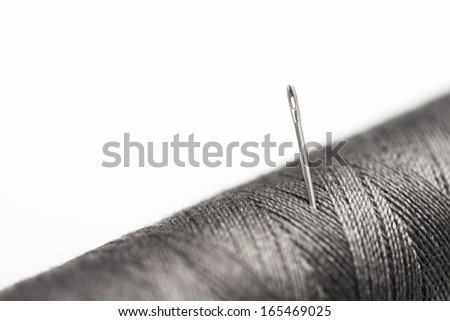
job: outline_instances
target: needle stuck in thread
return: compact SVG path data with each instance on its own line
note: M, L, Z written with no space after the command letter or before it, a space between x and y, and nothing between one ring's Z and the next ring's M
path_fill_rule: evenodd
M311 207L317 208L314 193L311 177L309 165L309 161L306 148L305 147L305 141L302 128L301 122L300 111L297 97L295 89L292 85L288 85L287 89L287 93L290 109L296 132L300 153L300 162L301 168L307 191L309 202Z

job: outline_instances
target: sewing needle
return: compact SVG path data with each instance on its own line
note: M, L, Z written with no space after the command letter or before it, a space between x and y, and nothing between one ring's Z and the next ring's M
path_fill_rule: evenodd
M309 165L309 161L306 148L305 147L305 141L302 128L301 122L300 111L297 97L295 89L292 85L288 85L287 89L287 93L290 109L296 132L300 153L300 160L301 168L307 191L309 202L311 207L317 208L314 193L311 177Z

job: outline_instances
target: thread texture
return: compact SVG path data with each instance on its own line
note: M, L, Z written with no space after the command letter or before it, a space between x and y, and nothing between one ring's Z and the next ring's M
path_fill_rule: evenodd
M167 299L182 300L208 299L239 300L450 300L450 95L354 137L342 151L348 167L335 166L311 169L318 206L317 211L307 205L306 190L298 169L282 169L187 209L153 226L134 232L49 271L0 292L0 299L15 300L163 300Z

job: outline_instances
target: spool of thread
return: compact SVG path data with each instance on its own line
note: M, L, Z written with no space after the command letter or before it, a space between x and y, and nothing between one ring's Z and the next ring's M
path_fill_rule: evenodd
M313 168L311 173L317 200L317 210L308 206L305 185L298 175L298 169L282 169L178 213L156 225L139 230L85 254L61 266L19 283L0 292L0 299L7 300L196 300L279 300L450 300L450 95L352 138L342 153L349 166L340 166Z

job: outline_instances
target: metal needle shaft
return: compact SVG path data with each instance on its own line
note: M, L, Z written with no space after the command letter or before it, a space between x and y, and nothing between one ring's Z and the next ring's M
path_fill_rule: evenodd
M295 129L300 152L300 162L301 168L307 191L309 202L311 207L317 208L314 193L310 171L309 165L309 161L306 148L305 147L305 141L302 128L301 122L300 111L297 97L295 89L292 85L288 85L287 90L287 94L291 113L294 124Z

